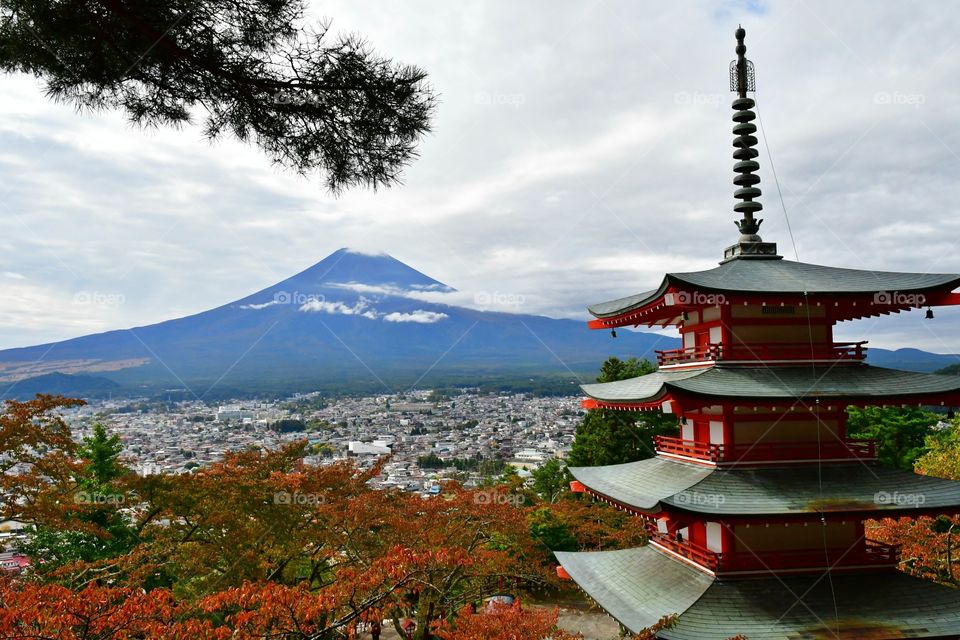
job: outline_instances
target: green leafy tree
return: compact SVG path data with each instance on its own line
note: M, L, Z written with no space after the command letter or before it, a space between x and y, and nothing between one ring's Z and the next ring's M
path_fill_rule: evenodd
M952 364L935 371L935 373L943 375L960 375L960 363L956 364Z
M564 464L558 458L552 458L532 472L533 484L534 491L539 495L541 499L549 503L554 503L569 487L570 476Z
M918 473L954 480L960 480L960 420L954 419L948 429L929 435L926 439L926 451L916 459L914 470Z
M319 169L334 192L351 185L386 186L398 181L400 170L416 156L416 144L427 130L435 100L423 70L375 55L363 40L355 35L332 40L326 24L312 29L304 25L305 0L235 0L227 3L202 0L80 0L62 3L45 0L0 0L0 70L32 74L44 80L49 97L85 109L121 109L132 122L146 126L187 124L205 110L204 134L211 140L230 132L239 140L256 144L275 162L304 174Z
M445 466L444 462L440 457L433 453L431 453L424 456L419 456L417 459L418 466L424 469L439 469Z
M637 412L603 409L589 410L577 430L568 460L569 466L592 466L624 463L652 457L654 453L654 438L658 435L675 435L678 430L678 423L675 416L664 414L660 410ZM657 367L648 361L631 358L625 361L612 357L603 363L597 382L603 383L633 378L654 372Z
M95 423L91 435L84 438L78 448L78 454L85 462L83 476L81 484L92 490L100 490L124 475L127 471L120 462L120 456L123 446L117 434L109 434L103 424Z
M121 487L121 481L129 472L119 460L123 446L118 435L109 433L102 424L96 423L90 436L84 438L75 450L83 463L76 479L77 491L74 495L75 509L57 527L38 523L22 551L39 562L33 563L33 570L40 575L49 575L65 565L77 562L91 562L116 557L130 550L137 542L137 534L130 521L121 511L129 498Z
M548 507L541 507L532 511L528 516L529 527L531 536L542 543L549 551L575 551L579 549L578 541L570 526L564 522Z
M911 470L918 458L924 454L926 438L933 433L933 428L938 422L938 415L917 407L848 407L847 433L851 438L877 439L878 459L883 464L897 468Z

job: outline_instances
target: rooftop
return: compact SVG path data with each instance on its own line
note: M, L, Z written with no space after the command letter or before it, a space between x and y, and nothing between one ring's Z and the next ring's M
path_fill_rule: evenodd
M647 375L621 381L582 385L585 394L596 401L617 404L648 404L662 401L670 394L688 394L716 398L740 398L794 401L800 399L841 398L852 403L854 399L893 399L906 397L930 403L941 403L940 396L960 392L960 377L901 371L856 363L833 367L799 366L776 367L762 366L712 366L696 369L660 370Z
M570 471L576 479L591 491L627 507L646 512L658 512L665 505L676 509L698 513L731 516L782 516L824 513L890 512L905 515L931 509L960 509L960 483L863 462L787 467L719 468L698 466L657 457L630 463L595 467L571 467Z
M633 633L650 626L665 615L680 614L676 627L659 632L658 637L674 640L696 640L725 639L741 634L753 640L835 638L945 638L960 635L960 591L893 571L863 575L850 574L772 577L720 581L649 546L629 550L581 553L555 553L559 562L587 594Z
M769 293L809 295L838 294L875 294L883 292L895 292L901 295L939 290L949 291L960 285L960 274L937 274L877 271L840 268L785 260L765 260L735 259L705 271L666 274L660 286L656 289L619 299L591 305L587 310L597 318L608 318L639 309L663 297L671 287L698 291L748 294Z

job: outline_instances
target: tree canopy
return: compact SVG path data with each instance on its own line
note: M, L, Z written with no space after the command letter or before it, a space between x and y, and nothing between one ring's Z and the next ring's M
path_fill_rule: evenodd
M624 463L654 457L654 438L658 435L674 435L678 429L678 422L675 416L664 414L660 410L639 412L604 409L589 410L577 430L568 460L569 466L592 466ZM624 361L612 356L603 363L597 381L601 383L627 379L651 373L657 369L650 361L633 358Z
M960 480L960 420L955 418L945 430L927 436L925 443L926 447L924 453L917 458L915 464L915 470L921 474L954 480Z
M872 406L862 408L848 407L847 433L852 437L877 439L878 459L882 464L908 470L913 469L915 461L925 452L926 437L932 433L932 428L938 421L937 415L918 407L882 407Z
M326 23L314 28L304 24L305 0L235 0L227 3L208 0L83 0L62 3L43 0L0 0L0 70L31 74L44 80L48 97L86 110L119 109L134 123L148 126L185 125L205 113L203 131L210 140L227 133L260 147L273 162L304 174L319 170L333 192L356 184L377 188L397 182L402 168L416 156L416 144L428 129L435 98L422 69L378 56L363 39L355 35L333 38Z
M138 476L123 467L118 439L101 426L77 444L57 410L81 403L47 396L26 403L8 402L0 415L0 460L5 470L0 518L13 517L34 527L30 542L22 548L33 561L23 575L0 575L0 626L8 635L93 640L218 638L343 640L368 620L413 621L416 638L511 640L515 628L531 639L561 638L555 615L541 609L472 613L488 597L508 590L517 594L558 584L550 549L613 548L643 543L643 528L628 514L570 493L553 503L538 499L516 475L504 474L500 483L469 490L451 481L434 498L393 490L374 490L368 482L381 472L378 466L363 471L347 461L314 468L303 464L307 442L292 443L273 451L240 451L190 474ZM497 623L514 619L507 628Z

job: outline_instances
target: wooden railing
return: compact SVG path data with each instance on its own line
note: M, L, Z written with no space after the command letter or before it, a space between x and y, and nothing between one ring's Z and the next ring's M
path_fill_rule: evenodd
M720 344L710 344L708 345L669 350L656 350L658 365L663 366L696 362L713 361L722 359L722 349Z
M803 343L787 343L746 345L738 344L730 345L714 344L670 350L656 350L658 365L663 366L712 361L798 361L821 360L864 361L867 352L866 341L858 342L841 342L828 345Z
M655 447L658 453L663 453L676 455L714 462L720 462L723 457L723 445L705 443L665 436L655 436Z
M685 539L681 541L665 533L653 529L650 534L653 542L703 567L715 572L719 566L720 562L720 554L695 544Z
M851 459L872 460L877 458L877 444L875 440L861 440L847 439L843 441L833 440L817 442L769 442L747 443L729 445L707 443L666 436L656 436L655 441L656 450L660 453L687 457L717 463L731 463L757 461L812 460L825 459Z

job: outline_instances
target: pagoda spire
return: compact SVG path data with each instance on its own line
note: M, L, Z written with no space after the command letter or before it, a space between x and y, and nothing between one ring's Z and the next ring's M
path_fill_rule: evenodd
M755 218L754 214L762 210L762 204L756 200L762 194L758 186L760 179L755 172L759 170L756 132L757 128L753 121L757 118L754 111L755 101L747 96L747 91L755 91L755 77L753 63L746 58L745 30L739 26L736 32L737 45L736 49L737 59L730 63L730 90L738 94L731 105L734 110L733 120L734 146L733 158L737 161L734 165L735 176L733 181L737 188L733 196L739 200L734 206L734 212L742 214L742 218L735 222L741 234L737 244L727 248L725 252L725 260L741 257L776 257L776 243L764 243L758 233L763 220Z

